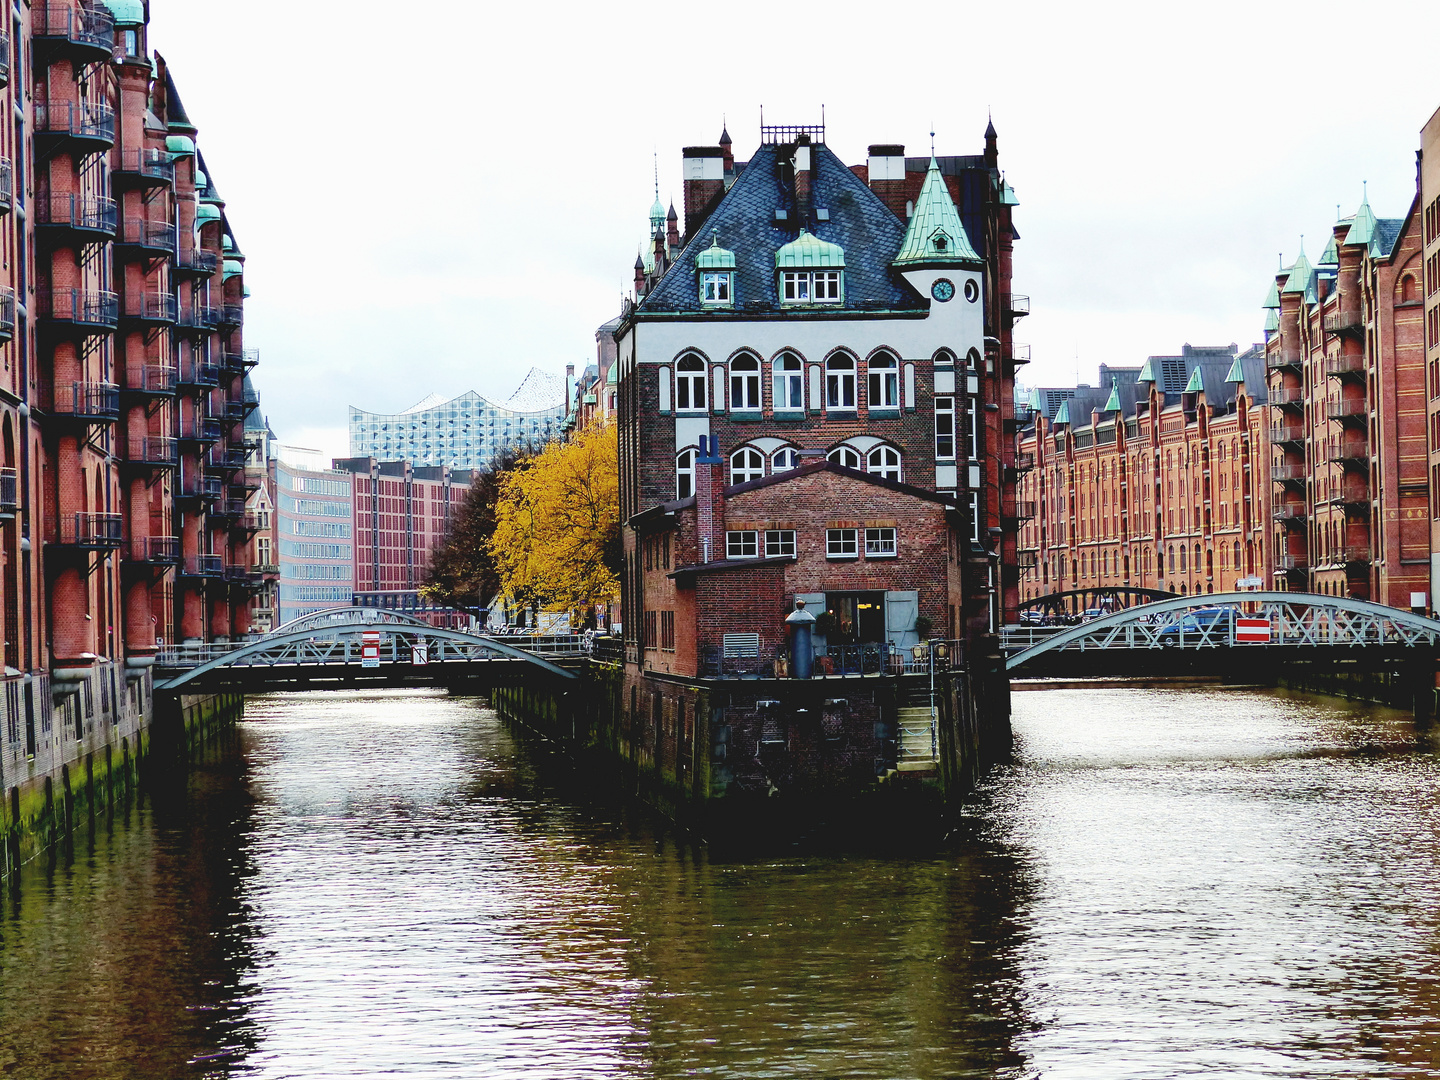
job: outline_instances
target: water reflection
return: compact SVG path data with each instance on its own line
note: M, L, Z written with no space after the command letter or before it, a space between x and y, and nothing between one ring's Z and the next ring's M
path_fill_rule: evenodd
M234 756L201 770L182 797L132 806L51 866L29 866L0 919L0 1072L28 1077L796 1077L1095 1077L1433 1075L1437 1070L1437 768L1431 747L1403 715L1256 692L1058 691L1016 695L1017 760L993 776L942 853L713 856L680 840L633 808L592 795L516 742L479 703L432 693L280 696L253 701Z

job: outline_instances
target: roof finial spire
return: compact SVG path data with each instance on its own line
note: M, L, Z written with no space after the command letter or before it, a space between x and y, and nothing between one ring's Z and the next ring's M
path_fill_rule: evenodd
M655 202L659 203L658 188L658 150L653 151L654 179Z
M935 135L934 126L932 121L930 133L930 146L932 159L935 155L935 146L934 141Z

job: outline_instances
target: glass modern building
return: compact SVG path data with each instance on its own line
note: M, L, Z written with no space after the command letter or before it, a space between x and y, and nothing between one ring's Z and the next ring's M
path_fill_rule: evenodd
M567 412L567 380L532 368L513 396L500 406L472 391L447 400L433 394L398 414L382 414L349 407L349 438L351 458L372 457L381 460L408 460L417 466L483 469L505 450L538 447L561 435Z
M279 624L319 610L352 603L354 592L354 568L352 511L353 481L348 472L306 466L306 461L282 458L275 463L279 582Z

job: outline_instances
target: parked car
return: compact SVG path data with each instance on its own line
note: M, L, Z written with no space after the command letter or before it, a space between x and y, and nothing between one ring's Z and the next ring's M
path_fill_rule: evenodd
M1105 616L1111 613L1108 609L1100 607L1085 609L1083 616L1083 621L1088 622Z
M1019 614L1019 625L1023 626L1040 626L1044 624L1044 616L1042 612L1032 609L1022 610Z
M1179 621L1163 628L1156 637L1162 645L1172 646L1181 643L1181 634L1198 636L1208 630L1211 641L1228 640L1228 629L1234 614L1234 609L1225 605L1197 609L1184 614Z

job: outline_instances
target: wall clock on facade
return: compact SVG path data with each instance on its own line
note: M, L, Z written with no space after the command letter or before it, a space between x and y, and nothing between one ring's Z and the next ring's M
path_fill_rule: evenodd
M950 280L942 278L936 280L933 284L931 289L932 295L938 302L947 302L952 299L955 294L955 286Z

